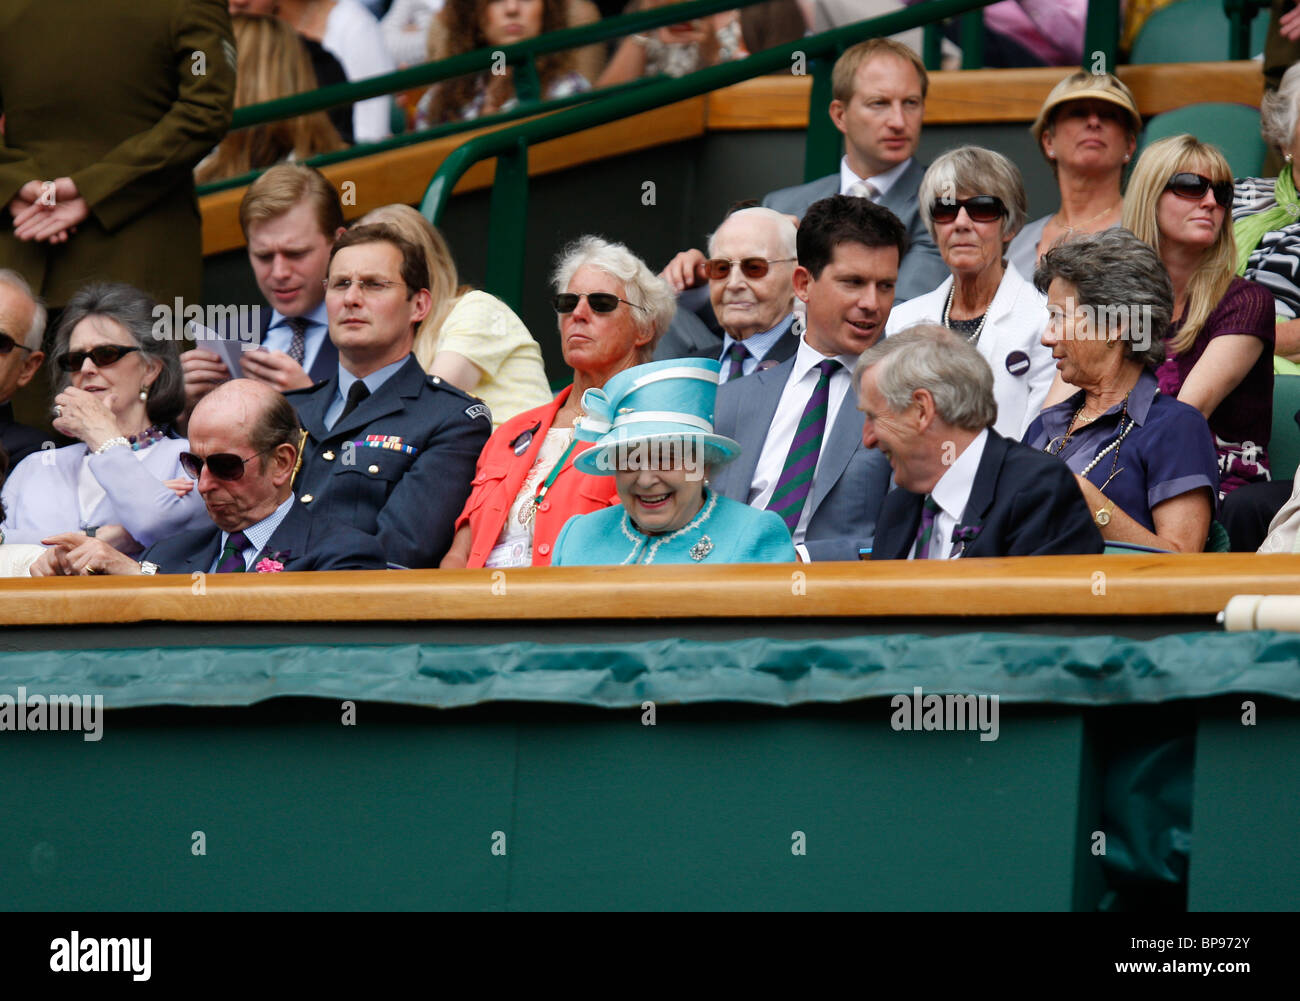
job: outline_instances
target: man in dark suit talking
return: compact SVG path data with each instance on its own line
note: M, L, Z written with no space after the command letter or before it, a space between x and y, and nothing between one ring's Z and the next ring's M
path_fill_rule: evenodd
M991 369L972 345L942 326L921 324L892 335L862 354L854 372L863 422L863 445L879 450L890 462L897 488L886 497L877 522L872 559L934 559L1061 554L1102 553L1104 543L1071 471L1061 460L999 435L991 429L997 414Z

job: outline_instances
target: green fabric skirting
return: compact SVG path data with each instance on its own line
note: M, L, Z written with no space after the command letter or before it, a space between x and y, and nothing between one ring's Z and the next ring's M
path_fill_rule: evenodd
M0 653L0 693L101 694L106 707L123 708L159 704L245 705L280 696L307 696L453 707L502 700L557 702L622 708L650 701L670 703L729 701L782 705L844 701L909 692L918 686L928 693L995 694L1005 701L1077 704L1145 703L1246 692L1300 700L1300 634L1254 633L1187 633L1142 642L1113 636L1063 638L1037 635L980 633L933 637L906 634L800 641L767 638L714 642L668 638L661 641L587 644L565 643L235 646Z

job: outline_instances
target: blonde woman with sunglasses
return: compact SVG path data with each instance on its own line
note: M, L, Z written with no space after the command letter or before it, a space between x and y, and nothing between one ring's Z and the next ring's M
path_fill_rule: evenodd
M1172 281L1174 297L1173 320L1165 334L1166 360L1157 371L1160 391L1196 408L1205 416L1216 439L1220 471L1220 497L1245 484L1270 479L1267 450L1271 434L1275 316L1273 296L1261 285L1235 276L1236 250L1232 226L1227 221L1233 198L1232 172L1219 150L1187 134L1156 141L1142 153L1131 176L1121 224L1157 251Z

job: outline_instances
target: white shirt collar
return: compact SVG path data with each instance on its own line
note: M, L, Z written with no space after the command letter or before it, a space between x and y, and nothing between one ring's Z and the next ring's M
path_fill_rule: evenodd
M804 377L819 364L828 357L807 343L806 332L800 336L794 364L794 370L791 375L794 381ZM833 356L840 361L844 371L851 375L856 364L859 356L854 354Z
M982 455L988 440L988 429L984 428L971 442L939 479L929 494L934 500L953 521L959 523L965 511Z
M852 185L860 181L869 181L878 192L878 198L883 198L902 174L912 162L911 157L885 172L868 178L860 178L851 170L848 164L847 156L843 156L841 161L840 170L840 194L847 194Z

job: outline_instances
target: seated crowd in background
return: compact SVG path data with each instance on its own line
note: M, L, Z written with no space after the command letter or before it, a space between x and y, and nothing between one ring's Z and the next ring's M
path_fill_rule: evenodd
M929 79L916 53L892 40L872 39L849 48L834 66L829 117L846 139L839 172L735 207L698 250L682 251L658 275L626 245L591 234L561 251L552 279L560 347L573 381L552 397L537 341L507 304L460 284L450 247L430 222L408 205L381 206L346 228L338 191L314 168L273 165L247 189L239 210L253 276L265 299L254 350L223 349L229 331L196 331L197 347L182 354L152 335L154 300L129 284L88 284L61 309L51 356L56 430L77 443L45 449L17 426L0 425L15 456L3 489L3 538L14 573L234 572L342 568L510 567L601 563L806 561L1096 553L1106 544L1188 553L1221 546L1220 504L1266 487L1276 516L1264 552L1293 549L1298 499L1269 482L1273 348L1291 320L1281 273L1294 193L1289 164L1270 191L1256 178L1236 186L1237 222L1227 225L1234 181L1220 151L1187 134L1153 142L1136 161L1125 196L1120 187L1141 123L1130 91L1109 74L1071 73L1051 91L1031 130L1060 187L1060 210L1029 225L1021 171L997 151L962 145L925 166L915 158ZM530 38L588 15L568 0L453 0L402 6L405 36L424 30L445 54ZM309 50L295 35L320 41L366 13L357 0L230 0L245 53L238 92L251 102L273 73L252 55L264 38L297 60L296 76L269 85L310 86ZM0 393L31 379L41 365L42 305L20 276L0 272ZM606 70L717 61L742 21L726 15L622 42ZM515 101L513 76L488 73L432 87L423 105L433 121L486 115ZM210 159L243 170L251 142L296 160L300 136L268 130L232 134ZM1300 76L1266 104L1265 133L1290 154ZM538 61L543 87L587 85L567 55Z

